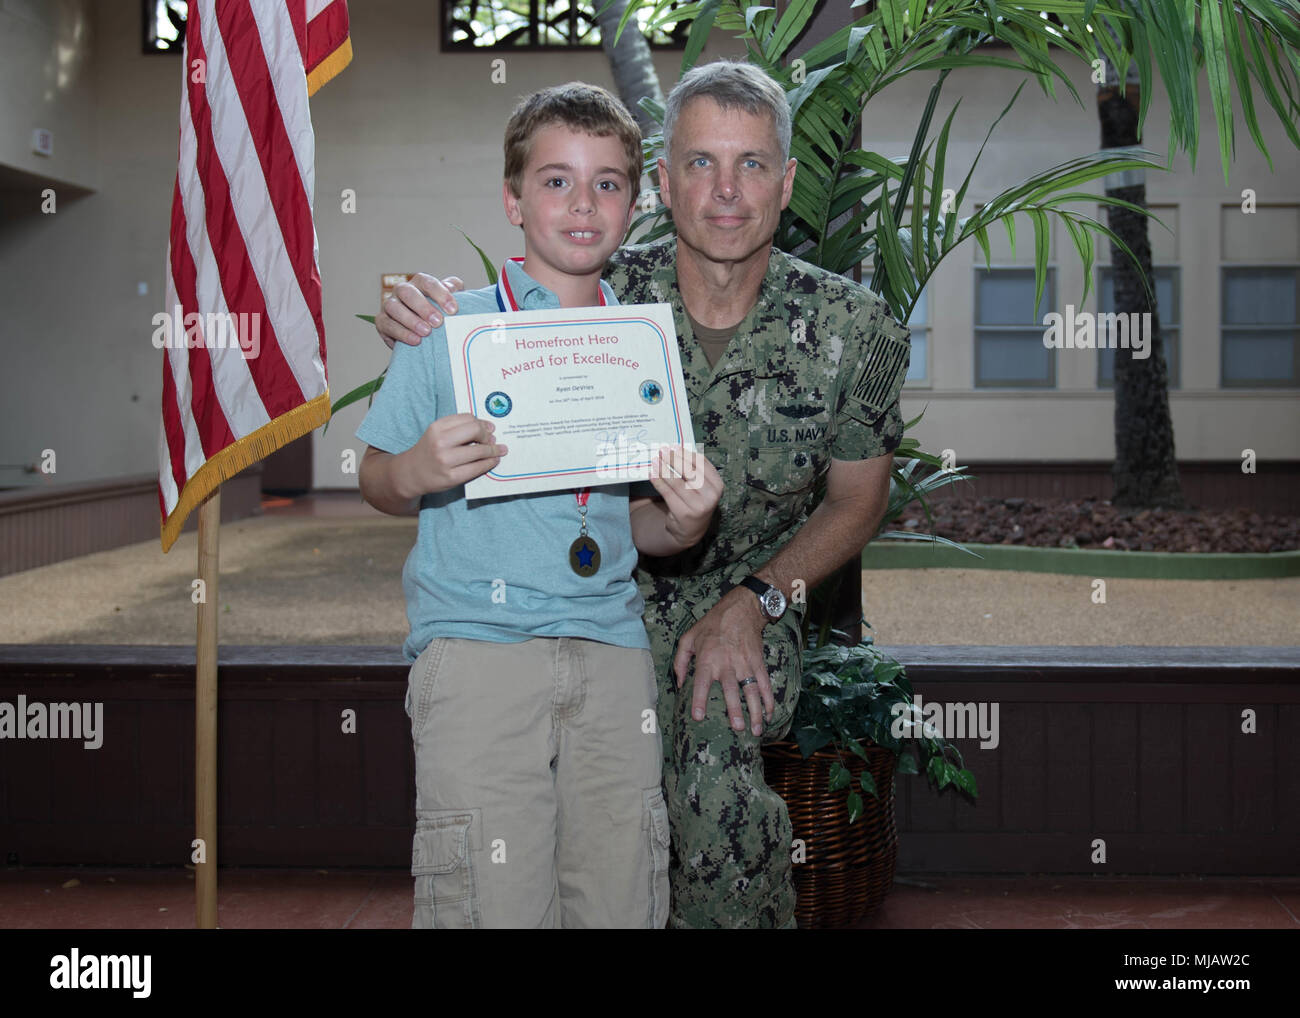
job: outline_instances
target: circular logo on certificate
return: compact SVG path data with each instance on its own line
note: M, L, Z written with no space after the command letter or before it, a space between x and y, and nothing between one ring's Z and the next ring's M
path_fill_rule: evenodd
M501 418L507 415L512 409L512 399L502 391L494 391L487 396L485 402L485 408L490 415L496 418Z
M663 390L661 385L657 381L651 380L645 380L640 385L639 390L639 394L643 401L649 404L657 404L663 399Z

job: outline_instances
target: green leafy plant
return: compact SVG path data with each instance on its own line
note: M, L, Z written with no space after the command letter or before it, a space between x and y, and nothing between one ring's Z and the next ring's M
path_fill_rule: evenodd
M830 745L841 757L831 768L829 791L845 791L850 822L862 815L862 794L880 795L870 771L864 770L855 789L845 759L847 752L868 760L864 739L897 754L897 774L924 774L937 792L952 785L974 800L978 794L975 777L965 766L959 749L924 723L913 701L913 690L902 665L876 647L869 638L853 647L827 641L806 649L803 656L803 683L791 728L791 737L805 758Z

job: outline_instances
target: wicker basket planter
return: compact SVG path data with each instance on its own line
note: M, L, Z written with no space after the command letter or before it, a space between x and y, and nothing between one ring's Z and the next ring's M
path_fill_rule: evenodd
M803 840L807 859L792 866L797 897L796 918L799 928L838 928L852 926L877 909L893 885L898 850L893 783L896 761L894 752L864 741L870 764L850 752L842 756L855 781L868 765L881 797L864 796L864 815L850 825L844 793L827 791L831 764L842 757L831 748L821 749L805 760L793 742L778 742L762 747L766 782L783 797L790 813L794 838Z

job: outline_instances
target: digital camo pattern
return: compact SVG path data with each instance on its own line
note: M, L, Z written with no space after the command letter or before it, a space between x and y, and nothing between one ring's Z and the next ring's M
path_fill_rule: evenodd
M673 310L697 443L718 470L725 485L719 511L720 526L693 549L656 569L668 575L700 575L722 571L734 581L759 567L787 541L805 517L818 480L828 471L831 458L860 461L894 451L902 439L902 421L897 397L907 370L908 330L894 322L884 301L860 285L773 249L759 299L713 369L695 340L676 285L673 238L650 245L623 248L612 258L605 275L624 303L668 302ZM864 400L880 391L882 370L888 371L888 392L882 409Z
M667 678L676 646L676 632L663 624L648 626L660 687L657 709L664 751L663 778L672 843L670 862L670 928L793 928L795 896L791 874L792 827L783 799L765 783L760 743L780 738L789 730L799 690L800 643L797 630L783 623L767 627L764 652L776 706L773 722L762 737L730 729L720 684L712 686L703 722L691 718L692 684L688 681L680 690Z
M695 548L672 558L643 559L638 574L660 685L659 717L665 751L665 784L673 831L671 926L776 927L793 925L794 894L790 874L791 832L785 804L764 782L758 744L785 736L800 689L799 605L765 633L765 653L779 710L762 739L729 728L720 686L713 686L704 723L689 718L691 682L678 692L670 671L678 639L732 586L776 555L807 518L816 489L833 459L862 460L894 452L903 437L898 398L910 354L907 329L894 321L885 302L862 286L773 249L758 301L713 369L695 340L676 284L675 239L619 250L604 275L624 303L666 302L672 305L697 443L720 473L725 488L710 530Z

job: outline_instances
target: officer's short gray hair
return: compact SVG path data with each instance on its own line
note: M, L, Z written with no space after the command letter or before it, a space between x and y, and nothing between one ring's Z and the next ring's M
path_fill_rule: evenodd
M666 161L670 158L673 131L680 112L691 99L709 97L723 109L739 109L754 115L768 114L773 120L783 161L788 159L792 131L789 102L781 85L760 69L749 63L724 60L697 66L684 75L667 97L663 127Z

